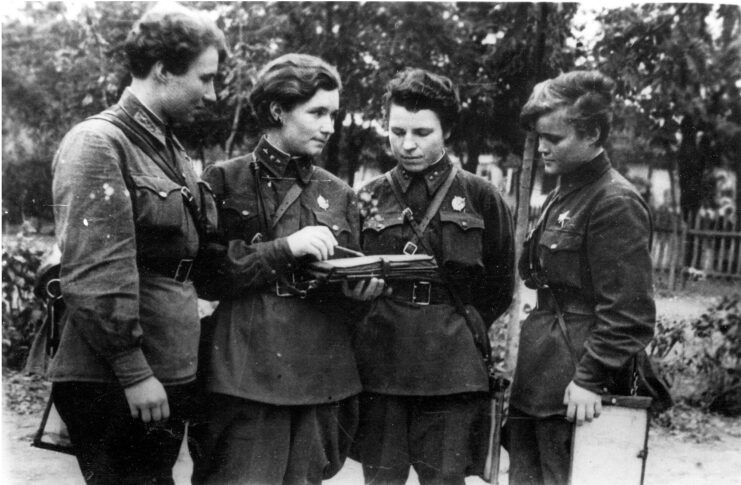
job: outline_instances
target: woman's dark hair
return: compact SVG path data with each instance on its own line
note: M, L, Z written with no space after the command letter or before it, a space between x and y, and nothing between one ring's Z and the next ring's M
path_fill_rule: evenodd
M181 75L187 72L192 62L209 47L215 47L219 53L219 62L223 61L228 53L224 34L215 23L202 12L189 9L178 4L158 5L143 15L141 19L135 23L128 35L124 45L124 50L128 59L129 67L132 77L141 79L147 76L157 61L162 61L166 70L176 75Z
M525 127L530 128L542 116L562 108L566 108L566 119L581 136L594 132L595 128L599 129L600 135L597 144L601 147L608 137L612 121L612 101L615 84L612 79L597 71L575 71L562 74L556 77L537 84L527 102L521 110L520 119Z
M450 132L457 123L461 108L458 92L451 80L444 76L434 74L426 70L414 68L405 70L399 73L387 84L384 99L384 104L387 122L391 104L395 104L413 112L426 109L436 112L444 132Z
M280 127L280 121L274 118L270 111L270 105L275 102L285 111L290 111L297 105L312 98L319 89L330 91L342 88L340 77L335 67L318 57L305 54L289 53L272 60L259 72L256 82L249 96L249 102L254 112L261 129Z

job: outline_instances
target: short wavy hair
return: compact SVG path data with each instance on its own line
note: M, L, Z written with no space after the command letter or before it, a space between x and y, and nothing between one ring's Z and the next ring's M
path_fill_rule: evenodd
M290 111L297 105L311 99L319 89L330 91L343 89L340 76L336 68L320 58L312 55L295 53L290 53L281 56L271 61L258 73L256 82L249 95L249 102L255 115L257 122L261 129L267 129L280 127L280 121L274 118L270 111L270 105L275 101L284 111Z
M158 4L147 12L134 24L125 41L124 48L131 74L135 78L145 78L150 72L156 62L162 61L166 70L176 75L181 75L187 72L192 62L196 59L209 47L215 47L219 54L219 62L223 61L227 55L227 47L224 34L213 21L202 12L190 9L178 4Z
M609 77L597 71L573 71L542 82L535 86L531 95L521 111L520 120L525 128L531 129L540 117L562 108L566 108L566 119L580 135L592 134L595 128L599 128L600 134L597 144L601 147L605 142L610 132L612 121L612 104L615 82Z
M451 132L458 121L461 109L460 99L457 88L449 78L418 68L410 68L399 73L388 82L383 100L384 104L386 125L388 125L388 116L391 104L395 104L413 112L428 109L436 113L440 121L444 132Z

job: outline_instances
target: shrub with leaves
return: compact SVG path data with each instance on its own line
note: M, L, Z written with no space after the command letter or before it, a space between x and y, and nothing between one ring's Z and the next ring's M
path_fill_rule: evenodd
M657 323L656 336L650 348L651 354L658 363L660 372L671 384L673 394L678 400L705 410L716 412L731 416L741 416L741 296L737 295L732 297L724 297L699 318L693 321L665 322Z
M31 345L34 333L43 321L45 309L42 303L34 294L34 287L36 276L44 251L42 245L27 238L19 238L4 245L2 265L2 289L3 293L2 312L2 353L3 368L10 369L19 369L23 367Z

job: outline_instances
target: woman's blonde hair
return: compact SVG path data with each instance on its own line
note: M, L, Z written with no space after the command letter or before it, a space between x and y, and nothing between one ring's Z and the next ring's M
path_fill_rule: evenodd
M612 122L612 102L615 83L611 78L597 71L573 71L542 82L535 86L531 95L527 102L521 110L520 119L523 125L529 129L542 116L562 108L566 108L566 119L575 129L580 134L594 133L595 128L599 130L600 135L597 142L600 146L604 144L609 134Z

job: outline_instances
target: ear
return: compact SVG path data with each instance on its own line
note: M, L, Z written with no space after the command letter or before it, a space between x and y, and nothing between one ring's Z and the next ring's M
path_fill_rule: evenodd
M599 127L594 127L588 131L584 134L583 139L591 145L595 145L596 146L601 135L601 131Z
M156 61L152 67L151 72L153 79L157 82L161 84L167 84L169 80L170 74L165 68L163 61Z
M443 132L444 137L444 141L448 141L451 135L452 131L453 130L449 129L448 130Z
M270 113L274 120L279 121L281 118L284 112L283 108L281 106L278 102L274 101L270 103L269 109Z

